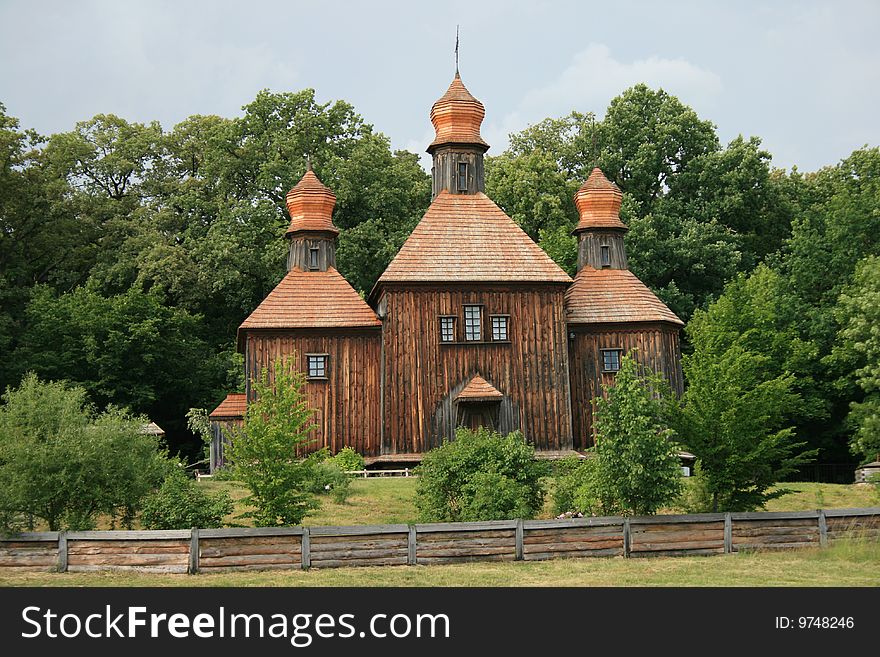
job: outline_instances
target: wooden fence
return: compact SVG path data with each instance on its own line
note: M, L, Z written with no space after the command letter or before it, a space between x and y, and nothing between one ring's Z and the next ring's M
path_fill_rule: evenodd
M578 519L349 526L343 527L235 528L152 531L30 532L0 538L0 573L11 569L79 572L105 570L133 570L163 573L190 573L274 569L297 569L357 566L435 564L475 561L537 560L571 557L621 556L626 557L711 555L750 550L770 550L817 546L854 536L880 540L880 507L772 513L738 513L584 518Z

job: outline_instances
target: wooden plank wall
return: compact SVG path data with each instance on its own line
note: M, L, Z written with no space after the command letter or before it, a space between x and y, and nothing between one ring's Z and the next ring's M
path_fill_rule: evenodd
M365 456L379 456L381 427L380 412L380 396L381 328L358 331L317 333L313 331L266 332L248 331L245 368L246 381L250 381L262 368L270 367L276 358L296 353L296 368L306 373L306 353L329 354L329 376L327 380L311 380L305 385L309 403L316 411L315 417L316 427L311 434L314 442L309 451L327 446L334 454L347 445ZM248 387L248 397L253 400L253 391Z
M683 378L681 368L679 339L677 327L659 323L649 324L637 329L631 325L578 325L568 327L575 337L569 340L569 347L574 445L575 449L584 449L594 445L593 426L594 398L604 394L603 385L613 385L614 374L602 372L602 349L622 349L626 355L637 348L637 360L652 371L661 372L667 377L672 388L680 395L683 391Z
M180 573L452 563L613 556L629 557L717 555L749 550L774 550L821 546L846 538L880 540L880 507L805 512L697 514L676 516L616 517L549 520L351 526L343 527L232 528L203 530L54 532L21 534L0 538L0 574L17 570L45 571L49 570L78 571L127 570L166 573Z
M384 429L383 454L413 453L424 452L441 444L442 439L454 437L454 390L459 390L478 372L506 397L502 405L504 427L520 428L539 450L572 449L566 330L564 318L564 286L471 285L449 288L448 284L442 291L422 285L389 289L382 298L391 321L386 321L384 333ZM509 342L464 342L463 307L466 303L483 305L483 337L491 338L490 314L510 315ZM457 343L441 344L439 340L439 319L441 315L456 315Z

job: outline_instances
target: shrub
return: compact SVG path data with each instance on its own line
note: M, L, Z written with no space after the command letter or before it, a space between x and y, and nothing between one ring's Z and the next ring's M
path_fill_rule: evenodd
M693 475L685 479L683 483L681 496L678 505L682 512L687 513L700 513L711 512L713 508L713 500L712 495L709 489L707 478L703 472L701 464L698 460L695 465Z
M252 382L256 399L248 406L242 427L234 431L229 451L236 477L246 485L250 492L245 501L255 508L244 516L253 518L256 526L282 526L299 524L306 515L318 506L313 491L314 459L300 459L296 457L297 449L305 447L312 441L308 434L312 426L313 409L309 407L303 389L305 382L304 375L291 367L293 360L292 356L285 365L280 359L274 362L274 382L270 383L267 369L262 370L259 378Z
M141 521L146 529L166 529L211 528L220 527L224 516L232 512L234 505L228 494L224 491L214 494L207 493L199 488L194 481L185 475L179 467L175 467L169 473L158 490L147 497L143 505Z
M333 457L334 462L344 471L357 471L365 469L364 457L349 446L346 446Z
M420 519L427 522L446 521L508 519L517 517L531 518L543 507L544 491L541 479L548 471L546 463L535 461L534 447L525 443L521 433L515 432L504 436L482 427L475 431L459 428L456 433L456 439L426 453L421 464L417 469L416 503Z
M647 515L675 502L680 492L682 479L676 444L672 441L676 433L664 426L665 407L659 395L666 387L662 378L656 375L644 377L639 374L639 366L631 356L624 356L613 386L607 386L607 399L597 398L596 435L596 493L605 512L620 513L624 515Z
M557 464L557 469L554 479L553 502L554 514L559 515L570 513L580 513L584 515L596 515L603 514L605 510L602 505L601 498L598 488L597 467L598 463L595 457L583 459L575 458L565 459Z
M310 492L316 495L329 494L335 503L341 504L345 503L350 493L351 478L338 464L335 459L329 456L329 451L325 448L312 454L306 459L306 463L309 468L309 473L307 479L307 487Z

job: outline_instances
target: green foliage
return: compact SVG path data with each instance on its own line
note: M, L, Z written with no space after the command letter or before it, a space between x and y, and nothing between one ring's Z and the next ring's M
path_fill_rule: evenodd
M256 400L248 405L242 427L233 432L229 453L236 477L251 491L246 501L255 508L246 517L252 517L257 526L285 526L299 524L306 515L319 505L310 489L314 478L314 459L298 459L297 452L306 448L311 441L308 434L312 426L313 409L309 408L303 389L305 383L304 375L293 367L291 358L286 363L279 360L273 364L271 381L267 368L262 370L259 378L252 382Z
M98 514L107 514L130 526L145 495L160 483L167 467L156 437L142 432L146 419L132 416L113 407L99 414L86 404L86 394L83 389L62 383L42 382L33 374L28 374L17 389L7 389L0 413L0 528L6 531L32 527L34 518L42 519L51 530L92 528Z
M613 385L606 388L607 398L596 399L595 495L605 511L629 515L648 515L673 502L680 492L681 474L674 431L666 427L664 406L658 396L665 388L665 383L659 375L640 376L640 365L628 354L623 358Z
M541 479L547 472L546 464L536 461L533 446L526 444L518 431L504 436L482 427L475 431L459 428L456 433L456 439L426 453L417 470L416 504L421 520L428 522L441 521L484 520L534 517L543 505L544 491Z
M784 334L778 335L773 331L772 314L763 323L747 318L751 312L760 313L771 306L749 308L746 302L757 295L743 293L765 281L760 272L752 279L735 282L727 295L704 311L697 312L687 327L695 352L682 361L688 385L677 426L684 442L697 457L708 493L712 499L712 511L739 511L756 509L785 492L769 488L816 455L804 449L804 443L796 441L788 419L804 402L794 388L794 376L783 368L786 362L798 358L801 345L784 343ZM757 327L740 332L731 328L740 314Z
M348 445L342 449L333 457L333 461L338 465L341 470L346 471L357 471L365 469L364 457Z
M166 476L160 488L145 499L141 513L141 522L146 529L167 529L214 528L222 526L223 517L232 512L234 505L227 492L221 491L215 494L209 494L199 488L192 479L186 476L181 467L173 467Z
M601 498L608 497L599 493L599 480L597 474L598 461L593 453L591 457L584 459L574 458L566 459L558 463L554 478L553 497L554 514L579 513L585 515L602 515L605 511Z
M840 329L833 355L845 362L853 371L855 381L864 396L861 400L852 402L849 420L856 428L851 441L852 451L866 461L880 458L880 386L880 300L880 257L870 256L858 263L852 284L840 295L835 312Z
M683 513L703 513L712 512L714 507L713 498L708 486L708 481L702 470L702 465L697 461L692 476L684 479L683 483L682 492L677 504Z

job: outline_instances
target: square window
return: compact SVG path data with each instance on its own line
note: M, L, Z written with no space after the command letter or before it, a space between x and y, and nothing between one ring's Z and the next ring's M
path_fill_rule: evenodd
M620 349L601 349L602 359L602 372L616 372L620 370L620 365L622 350Z
M327 378L328 362L328 354L307 354L307 364L308 378L323 379Z
M482 307L475 305L464 306L465 328L465 339L468 341L482 341Z
M508 327L509 321L509 317L505 315L491 316L492 330L492 337L493 341L507 341L509 338Z
M455 317L449 316L440 317L440 338L441 342L455 342Z

